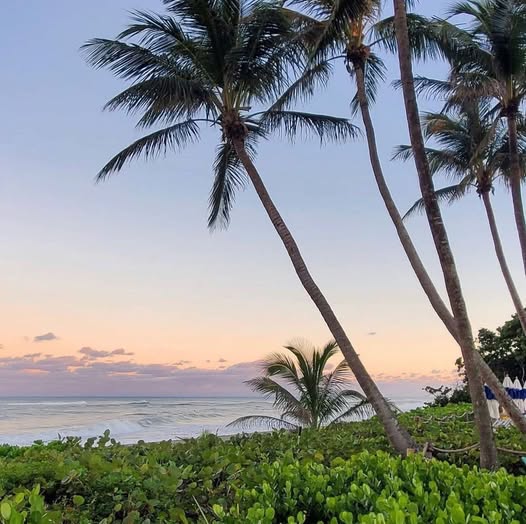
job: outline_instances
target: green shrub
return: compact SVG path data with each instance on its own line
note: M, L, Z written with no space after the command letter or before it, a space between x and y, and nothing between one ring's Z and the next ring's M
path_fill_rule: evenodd
M526 522L518 508L526 492L525 477L500 471L494 474L480 473L474 466L478 460L477 453L440 456L442 460L426 461L417 456L404 460L389 455L389 445L375 419L364 422L345 424L320 430L304 430L300 435L283 431L279 432L237 436L225 441L211 434L189 441L119 445L106 434L83 445L77 438L23 448L3 446L0 458L0 501L8 504L26 520L11 521L2 515L0 524L59 522L66 524L128 524L208 522L224 523L243 522L278 523L299 522L357 523L440 523ZM431 442L442 448L463 447L476 441L469 406L456 405L443 408L426 408L402 415L403 421L420 444ZM497 436L499 444L511 448L525 447L519 432L499 429ZM503 463L510 472L521 473L519 457L502 455ZM38 483L40 487L32 501L41 500L41 506L32 512L29 495ZM463 467L459 468L443 461L447 459ZM60 520L44 521L37 518L56 518Z

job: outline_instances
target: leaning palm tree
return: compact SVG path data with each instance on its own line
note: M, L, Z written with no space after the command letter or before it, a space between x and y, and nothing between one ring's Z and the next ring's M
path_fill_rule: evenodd
M377 149L375 132L369 108L376 92L376 84L383 77L381 63L370 67L363 58L368 56L368 45L365 52L351 54L354 71L357 87L357 99L365 126L372 168L383 200L399 237L401 243L420 284L433 308L454 339L460 344L455 318L443 300L428 273L412 241L386 183ZM408 31L409 49L413 57L418 58L454 57L465 49L467 37L461 31L455 32L452 25L444 21L430 20L413 13L406 13ZM475 351L475 358L478 362L483 378L495 393L500 403L506 409L516 426L522 433L526 434L526 419L506 391L502 384L479 354ZM434 80L418 76L415 80L418 92L454 98L458 100L475 95L469 88L457 91L453 97L451 79L447 81ZM372 45L379 45L392 52L397 52L397 42L393 16L377 22L372 26L371 33L376 36Z
M383 80L385 67L378 54L374 52L375 47L383 47L393 52L397 49L393 17L377 21L382 1L369 0L358 16L350 16L340 10L340 3L333 0L291 0L287 3L293 6L300 5L301 12L291 11L287 6L286 13L296 20L299 31L310 47L316 63L280 98L280 105L284 106L305 94L311 94L317 82L325 83L331 70L332 61L343 59L349 73L356 84L356 93L351 106L353 111L360 110L365 129L372 169L380 193L406 255L424 292L433 308L452 336L460 344L455 318L444 302L425 267L412 241L387 184L378 152L375 130L369 106L375 101L378 83ZM410 47L413 55L423 58L437 55L441 50L441 41L437 37L435 29L425 18L415 14L408 14ZM517 427L526 435L526 420L495 375L476 352L474 357L478 362L485 380L495 393L502 405L506 407Z
M427 113L423 115L424 132L427 139L433 139L437 146L426 148L431 174L442 172L458 181L436 191L437 198L451 204L466 196L472 190L476 191L483 202L498 262L522 328L526 334L526 313L507 263L493 209L491 197L496 182L501 179L508 185L510 164L508 151L509 147L507 130L502 122L493 118L491 108L488 103L477 99L465 100L447 104L445 110L439 113ZM394 157L406 160L412 157L412 148L408 146L399 146ZM423 200L419 199L406 214L406 217L423 209ZM526 144L521 140L520 158L522 166L526 157Z
M450 17L460 17L460 27L449 20L437 22L437 32L440 36L441 48L451 64L458 95L470 98L477 96L488 97L495 102L495 112L507 122L509 137L510 175L509 179L515 220L523 261L524 269L526 273L526 222L521 191L521 184L524 173L520 160L520 144L517 127L522 105L526 98L526 3L518 0L463 0L453 5L449 12Z
M247 381L248 386L254 391L273 401L274 408L282 413L280 417L257 415L251 415L238 418L228 425L246 428L264 425L271 428L297 429L303 427L317 428L351 420L360 420L372 416L374 411L371 405L363 394L348 387L352 373L345 359L329 371L328 363L339 351L336 342L330 342L322 348L316 348L306 343L292 344L284 347L289 353L275 353L268 356L262 363L262 376Z
M277 131L291 138L301 132L312 132L322 140L342 140L354 137L356 129L345 119L286 110L273 102L293 81L292 75L304 65L304 50L300 40L294 38L293 25L278 5L258 0L162 0L169 13L165 15L137 12L133 23L114 40L96 39L85 44L88 60L94 67L105 67L133 84L106 104L109 109L120 109L141 114L139 127L166 126L138 140L116 155L98 174L99 181L121 170L127 162L141 155L150 158L171 149L176 150L199 138L200 124L220 130L221 139L214 168L215 178L210 199L209 226L228 223L236 189L244 185L247 175L288 254L299 279L321 314L358 381L379 417L394 448L402 454L414 444L408 433L400 427L394 413L365 368L333 310L312 277L293 237L270 196L253 162L257 141ZM345 7L350 13L356 7L351 1Z
M497 455L491 420L483 388L480 362L477 358L471 326L456 265L442 217L426 152L421 126L412 67L411 52L407 21L406 0L393 0L395 30L402 88L409 131L421 193L428 222L440 263L450 304L455 321L458 340L465 363L469 389L473 405L475 420L480 440L480 466L491 470L497 467Z

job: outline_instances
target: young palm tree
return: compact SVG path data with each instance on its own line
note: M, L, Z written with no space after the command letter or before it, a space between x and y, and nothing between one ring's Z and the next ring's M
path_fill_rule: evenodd
M526 3L518 0L464 0L455 4L450 10L450 16L461 16L462 28L448 21L443 21L438 24L442 48L450 62L458 85L458 91L468 97L479 96L489 97L496 102L495 111L507 121L509 137L510 171L510 186L515 220L522 254L524 269L526 273L526 222L521 192L521 183L524 173L520 160L520 147L517 126L521 106L526 98Z
M320 312L358 381L382 422L393 447L402 454L413 445L408 433L399 424L389 405L366 370L332 309L312 277L292 235L273 202L253 162L257 141L275 130L292 137L299 132L312 132L324 140L340 140L354 137L356 129L345 119L285 110L273 103L279 93L290 85L292 73L302 67L303 48L293 37L292 23L279 6L256 0L162 0L168 11L167 16L136 12L134 22L114 40L94 39L85 46L89 62L96 67L107 67L117 75L132 82L131 86L109 102L106 107L140 113L139 126L144 127L168 125L138 140L111 159L98 175L99 181L122 169L127 162L141 155L150 158L171 149L180 148L199 138L199 124L220 129L222 139L214 166L215 178L210 200L210 225L228 222L235 190L244 184L246 173L289 255L292 264L303 286ZM347 3L345 8L351 13L355 4ZM267 108L250 113L253 106Z
M316 348L304 343L290 345L284 347L291 354L281 353L270 354L262 363L263 375L246 382L253 391L263 394L265 398L273 400L274 407L281 412L281 418L258 415L251 415L238 418L229 425L246 428L263 425L273 428L296 429L302 427L318 428L347 420L358 420L372 416L375 412L366 397L359 392L348 388L349 379L353 377L347 361L343 360L330 372L328 366L329 360L339 353L337 343L330 342L322 348Z
M311 95L317 80L323 84L327 81L333 60L345 59L348 72L355 81L357 94L352 103L353 110L360 110L366 134L371 165L379 191L406 255L422 288L435 311L455 340L460 344L455 320L429 275L411 239L385 179L376 141L376 135L369 107L375 101L378 82L384 79L384 64L373 51L374 47L381 46L393 52L397 51L393 17L376 22L381 6L381 0L369 0L358 16L350 16L339 11L339 4L333 0L290 0L292 6L299 4L303 10L299 13L286 9L288 15L297 20L299 30L313 50L314 57L321 59L313 66L281 97L280 102L283 106L305 94ZM410 48L416 57L435 56L441 51L441 42L428 20L416 14L408 14ZM507 410L517 427L526 435L526 420L491 369L476 353L484 379L495 393L499 401ZM375 34L375 40L371 42L366 41L366 34Z
M457 336L465 363L469 389L473 405L475 418L480 440L480 462L482 468L494 469L497 465L496 449L490 416L484 393L479 361L476 357L476 351L468 314L455 262L441 214L427 157L421 127L413 75L410 44L407 25L406 0L393 0L396 37L402 88L409 131L420 188L428 221L441 267L449 300L456 323Z
M509 176L508 136L505 127L500 120L494 121L491 109L488 104L475 99L447 105L442 113L426 113L423 117L425 138L434 139L438 147L426 149L432 175L442 172L459 180L459 182L436 191L437 199L452 203L465 196L472 189L476 190L484 205L496 254L503 276L522 327L526 334L526 313L507 263L494 214L491 198L495 183L500 177L507 183ZM395 158L406 160L413 156L411 146L399 146ZM408 212L406 216L423 209L423 202L420 198ZM522 142L520 154L522 166L526 155L526 145Z

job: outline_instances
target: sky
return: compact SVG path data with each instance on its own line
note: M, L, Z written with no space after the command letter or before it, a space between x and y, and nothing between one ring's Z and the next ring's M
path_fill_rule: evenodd
M250 393L241 382L257 373L256 361L293 339L303 338L322 346L332 336L297 280L287 256L251 187L238 194L228 231L207 231L207 200L212 181L212 164L219 133L205 131L201 143L153 162L137 161L106 183L94 184L94 176L110 157L140 135L131 116L101 111L105 102L125 86L106 71L94 71L84 61L78 48L91 37L112 37L122 30L133 8L161 10L161 0L93 0L86 2L27 0L2 6L4 23L0 38L1 116L0 147L0 395L147 394L222 395ZM267 187L297 240L311 270L366 365L383 390L402 394L419 392L424 384L450 381L459 351L427 302L405 258L376 189L363 140L321 148L314 139L289 144L278 137L261 145L256 162ZM481 204L475 194L443 212L457 262L474 330L497 327L510 317L513 309L495 259ZM386 57L389 74L373 112L385 174L401 211L407 209L419 196L413 165L389 162L394 146L408 141L401 94L389 84L399 76L395 58ZM332 82L308 104L310 110L348 117L352 85L343 67L337 67ZM512 271L520 276L520 259L508 192L499 186L493 202ZM428 268L442 290L440 272L425 219L417 215L407 224ZM415 70L434 77L445 73L442 64L418 64ZM421 3L424 14L440 14L448 2ZM423 99L421 109L438 107Z

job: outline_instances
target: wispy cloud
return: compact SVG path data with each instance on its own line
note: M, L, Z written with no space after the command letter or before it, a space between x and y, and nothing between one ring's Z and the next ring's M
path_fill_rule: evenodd
M80 354L84 355L83 360L91 360L107 358L115 356L132 356L135 354L132 352L127 352L125 349L121 348L111 351L94 349L90 347L84 347L79 350Z
M135 354L132 352L128 352L124 349L123 348L119 348L119 349L114 350L111 352L111 356L112 355L133 356Z
M37 343L42 342L58 340L58 337L52 332L48 332L48 333L41 335L36 336L33 338L33 342Z

